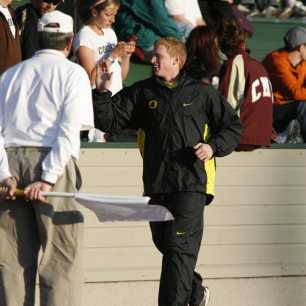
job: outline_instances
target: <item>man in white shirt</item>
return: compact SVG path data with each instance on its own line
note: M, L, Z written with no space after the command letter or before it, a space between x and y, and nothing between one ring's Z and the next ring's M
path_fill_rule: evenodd
M38 23L38 30L42 49L31 58L7 70L0 78L0 168L0 193L1 197L0 206L0 306L29 306L34 304L36 274L38 273L40 289L40 306L77 306L82 302L78 296L81 284L79 255L81 246L81 237L83 218L74 200L66 200L59 198L45 198L41 192L49 190L75 192L80 185L80 175L75 161L78 157L80 144L79 137L81 128L93 128L93 115L90 82L84 69L78 65L67 60L72 43L73 29L73 21L71 17L58 11L54 11L43 16ZM26 200L15 196L16 187L24 189ZM38 252L41 247L43 253L38 264Z

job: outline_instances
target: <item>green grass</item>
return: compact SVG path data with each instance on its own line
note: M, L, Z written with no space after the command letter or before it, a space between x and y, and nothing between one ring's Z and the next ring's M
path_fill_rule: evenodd
M17 7L22 5L30 1L26 0L14 0L13 2L12 0L12 5L13 7Z
M255 29L255 35L250 39L248 44L250 49L253 56L259 60L262 60L266 54L275 49L279 48L283 46L283 36L288 30L290 28L297 25L302 25L302 20L295 19L282 21L278 19L272 18L256 18L252 22Z

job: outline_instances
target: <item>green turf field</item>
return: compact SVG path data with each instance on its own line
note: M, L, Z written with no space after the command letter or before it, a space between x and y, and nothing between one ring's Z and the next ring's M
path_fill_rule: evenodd
M277 19L273 18L255 18L251 21L255 29L255 35L249 41L249 46L253 54L256 58L260 60L270 51L278 48L283 45L283 37L289 28L298 25L305 25L305 21L296 19L282 20Z
M16 7L25 3L30 2L26 0L15 0L13 1L12 2L13 7Z

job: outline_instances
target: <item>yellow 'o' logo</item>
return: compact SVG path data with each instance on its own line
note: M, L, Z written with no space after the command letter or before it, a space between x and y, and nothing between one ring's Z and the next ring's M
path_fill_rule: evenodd
M159 104L159 101L155 100L152 100L148 102L148 105L150 109L154 109L158 108Z

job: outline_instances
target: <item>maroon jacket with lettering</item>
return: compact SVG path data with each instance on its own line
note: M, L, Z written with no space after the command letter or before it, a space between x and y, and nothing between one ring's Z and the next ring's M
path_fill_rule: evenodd
M272 87L266 71L263 65L256 60L249 56L247 52L244 51L228 60L224 65L221 71L219 89L224 96L230 101L231 96L237 97L237 103L234 107L238 113L240 111L240 118L243 128L243 132L240 141L240 145L259 147L264 146L269 146L272 132L272 110L273 100ZM238 73L240 77L240 82L243 78L245 80L245 84L244 88L239 88Z

